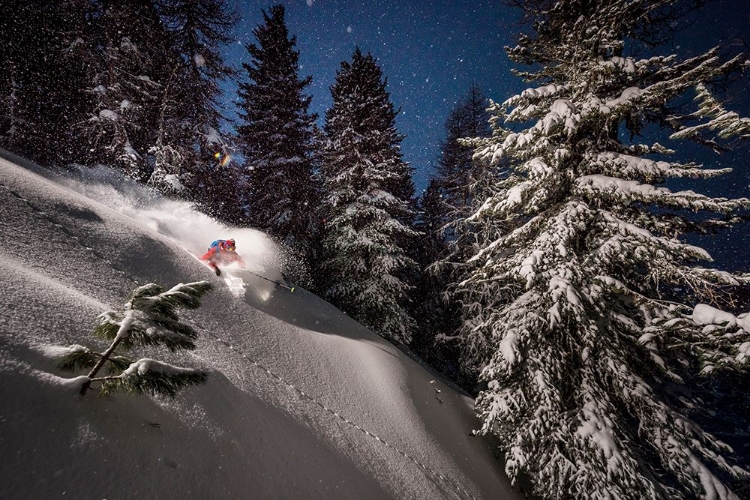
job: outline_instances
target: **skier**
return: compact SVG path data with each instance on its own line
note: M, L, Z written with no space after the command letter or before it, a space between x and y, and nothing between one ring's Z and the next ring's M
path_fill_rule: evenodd
M229 239L227 240L217 240L212 242L208 250L201 258L201 260L206 261L209 267L211 267L215 272L217 276L222 275L218 265L224 265L236 262L245 267L245 262L235 251L236 247L234 239Z

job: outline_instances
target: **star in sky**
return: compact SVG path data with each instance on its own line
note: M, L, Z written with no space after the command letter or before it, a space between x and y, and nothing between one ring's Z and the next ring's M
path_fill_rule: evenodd
M300 52L300 76L313 76L308 92L313 98L310 110L322 117L331 104L330 89L341 62L350 59L356 45L375 56L389 82L388 89L395 107L402 109L396 121L399 132L406 135L402 145L403 158L415 169L415 181L418 193L426 186L439 152L439 143L445 137L444 123L452 107L468 90L472 83L478 83L487 96L502 100L523 88L522 83L510 73L510 65L503 48L512 42L519 13L495 0L464 1L448 0L393 1L299 0L280 2L286 7L286 22L291 35L297 35L297 48ZM272 3L247 1L236 3L243 17L237 29L238 44L227 48L228 59L237 65L249 59L244 44L255 42L252 31L262 20L261 10L270 8Z
M445 138L444 123L454 105L476 82L488 98L501 102L529 86L510 72L514 66L507 58L504 47L513 45L520 30L520 11L496 0L287 0L279 2L286 7L286 21L290 34L297 36L297 48L300 52L300 77L312 76L313 80L307 91L313 97L310 111L318 113L321 125L325 111L331 104L330 89L341 62L350 59L356 46L376 57L387 79L392 102L402 111L397 118L398 131L406 136L402 144L403 157L415 170L415 183L418 194L425 188L434 171L441 141ZM687 57L718 44L750 45L750 0L715 0L683 23L690 25L663 49ZM711 167L732 166L736 171L710 184L704 183L696 189L709 194L729 197L750 196L750 147L746 144L731 154L718 157L709 152L688 147L686 152L699 162L713 162ZM235 3L243 18L236 30L237 43L226 48L227 60L236 67L250 59L244 45L255 42L251 31L262 22L262 9L268 10L275 2L239 1ZM728 108L750 117L750 94L743 83L728 88ZM720 245L713 239L709 250L718 259L739 263L736 245ZM743 239L750 230L745 229L723 238ZM750 270L750 259L742 259L745 268Z

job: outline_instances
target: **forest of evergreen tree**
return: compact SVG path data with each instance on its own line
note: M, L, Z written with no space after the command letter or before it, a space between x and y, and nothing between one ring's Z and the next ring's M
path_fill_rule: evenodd
M487 99L473 86L446 123L447 137L440 150L441 168L423 200L415 197L412 167L401 158L400 145L403 137L396 129L397 110L387 90L387 80L373 55L354 50L350 61L343 61L332 90L333 103L320 127L317 116L309 112L311 96L305 93L312 79L300 75L296 39L287 29L284 6L276 5L263 11L263 22L253 30L254 40L240 69L228 66L221 49L230 42L239 17L226 0L151 0L115 1L73 0L65 1L13 1L0 4L0 147L49 165L107 165L165 195L194 202L199 209L227 224L260 229L288 248L291 275L385 337L410 345L423 357L472 391L474 381L461 379L454 342L435 342L441 335L447 339L461 312L442 298L452 274L425 272L437 261L460 255L451 249L457 230L442 227L468 213L478 174L472 169L471 148L457 144L460 138L489 134ZM238 120L227 120L229 98L221 93L223 81L238 80ZM430 206L429 196L440 198Z
M416 196L412 166L402 158L396 108L376 56L354 47L350 60L342 61L331 89L332 104L321 119L310 111L309 78L299 74L299 53L280 4L265 9L241 68L231 68L222 54L240 17L225 0L11 0L0 3L0 147L48 165L110 166L168 196L192 202L202 211L229 225L261 229L289 250L289 277L325 298L363 324L415 354L476 397L483 430L501 436L510 479L530 481L539 496L547 498L597 498L609 491L622 498L666 498L747 490L748 439L747 396L737 391L747 379L750 338L742 329L720 337L728 323L709 331L685 308L702 302L726 306L726 290L750 283L750 278L701 268L702 253L677 238L689 234L703 234L736 223L750 199L730 200L653 188L671 177L706 178L723 173L674 159L674 151L639 136L648 124L669 128L674 137L715 146L722 137L750 137L750 122L725 110L710 92L712 84L749 66L741 56L720 57L717 50L685 61L664 57L635 62L627 56L627 43L653 43L649 36L698 2L672 0L591 2L538 0L518 2L537 23L508 54L518 64L533 68L520 76L540 85L497 105L472 85L445 119L445 139L434 152L439 164L423 194ZM700 110L682 114L669 107L675 98L692 91ZM616 452L607 458L584 437L606 434ZM222 82L238 80L238 95L222 96ZM726 415L714 419L708 407L726 403ZM578 20L596 19L602 29L594 34ZM237 101L238 119L230 121L226 102ZM732 453L711 432L735 446ZM696 220L687 210L710 214ZM580 431L596 420L599 429Z

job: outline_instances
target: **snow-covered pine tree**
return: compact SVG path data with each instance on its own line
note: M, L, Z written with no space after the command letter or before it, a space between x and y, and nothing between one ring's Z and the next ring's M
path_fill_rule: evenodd
M108 349L101 354L81 345L70 345L60 363L60 368L72 371L90 370L81 387L81 395L85 394L93 383L101 383L100 396L117 391L139 394L143 393L174 396L178 390L186 386L205 382L208 374L198 370L179 367L147 358L134 361L116 353L116 349L126 350L136 346L165 346L173 352L180 349L194 349L197 334L191 326L180 321L177 315L177 308L195 309L200 306L200 298L212 288L209 282L203 281L185 284L179 284L166 291L156 284L152 283L136 288L123 310L108 311L100 315L94 333L98 336L112 342ZM97 376L98 372L106 367L108 375Z
M410 167L401 159L400 144L402 137L395 128L396 111L386 90L387 82L371 54L364 55L357 47L350 62L343 61L331 88L333 104L326 114L325 130L327 137L322 174L324 186L324 195L321 218L325 219L323 240L324 258L320 266L320 283L326 297L353 317L385 337L409 343L415 323L407 311L408 294L412 287L405 279L416 264L407 254L407 246L411 244L416 234L411 227L414 221L413 192Z
M219 99L221 79L234 73L225 65L219 46L230 42L230 32L238 17L225 0L142 0L110 1L68 0L56 2L11 0L0 4L0 140L0 145L46 163L105 163L117 166L161 191L195 199L203 208L212 205L220 208L205 210L237 223L240 203L224 198L233 197L238 176L233 164L213 159L219 151L222 161L231 147L220 132L221 115Z
M252 59L250 63L242 63L249 81L240 83L240 122L237 126L237 142L248 170L247 215L252 225L276 237L309 261L319 224L313 214L319 195L318 179L315 174L317 155L315 115L308 112L311 98L303 93L312 77L299 78L299 52L295 50L296 36L290 38L285 20L285 8L281 5L274 5L268 13L263 11L264 23L252 30L258 44L248 44L247 49Z
M170 74L172 55L170 48L170 40L153 2L149 0L133 0L123 1L105 0L98 3L95 15L98 31L95 45L100 48L100 57L92 66L91 84L87 90L92 97L93 102L89 118L80 124L77 132L85 135L96 154L93 161L118 167L131 177L146 182L151 175L151 166L147 163L145 155L154 143L161 111L160 98Z
M155 141L148 149L148 154L152 161L153 168L147 178L146 184L163 194L167 195L189 197L189 193L185 189L185 182L191 180L191 170L190 166L194 161L195 153L194 148L189 146L190 139L186 139L190 127L189 122L179 115L182 102L176 90L180 65L179 60L174 60L172 72L163 84L159 85L158 100L158 112Z
M432 366L450 374L453 379L457 379L458 356L454 345L436 343L436 337L451 333L457 329L456 321L460 321L460 308L446 302L444 296L447 284L445 280L446 273L431 271L430 266L448 254L448 247L443 228L445 224L445 204L442 198L439 182L433 178L419 199L417 218L415 222L415 229L419 232L418 243L419 250L415 259L421 271L410 295L415 305L414 315L417 325L410 348Z
M231 148L220 132L223 119L221 112L221 82L235 73L225 62L220 47L232 41L231 32L238 19L238 13L224 0L159 0L157 6L171 39L170 47L176 56L168 63L173 66L160 98L159 130L156 143L151 149L155 162L149 183L168 193L173 183L163 181L175 179L190 192L190 196L206 211L225 220L239 221L239 214L231 212L239 206L231 198L236 197L237 168L235 162L223 161Z
M467 216L476 195L477 184L480 173L475 171L484 165L472 163L473 148L460 140L467 138L487 137L491 135L488 112L489 102L479 87L475 83L452 109L445 123L446 136L441 145L436 178L439 180L447 217L453 220Z
M43 83L37 87L32 86L34 77L40 77L49 67L44 61L44 51L38 44L32 43L33 37L38 36L38 30L44 30L45 23L48 19L38 3L16 0L0 3L0 147L18 151L28 147L30 155L35 154L40 147L46 146L43 138L35 137L35 127L42 120L33 104L39 97L43 101L47 101Z
M476 243L476 233L466 221L476 203L486 196L489 185L498 174L494 165L488 165L483 162L472 162L473 147L465 142L469 138L487 137L491 135L488 112L489 102L477 85L472 85L464 97L453 107L445 124L446 137L441 145L437 171L435 177L442 201L440 211L443 225L435 229L442 232L447 245L447 251L437 261L430 263L433 273L441 273L445 284L461 280L456 264L463 262L474 252Z
M432 263L444 254L446 245L445 236L442 230L445 221L443 209L443 197L440 191L440 183L437 179L431 178L427 187L419 198L418 203L418 216L415 222L415 226L422 235L420 238L424 244L422 245L423 249L420 256L425 264Z
M512 60L532 66L522 76L538 85L493 107L494 137L477 141L477 159L491 163L507 161L511 171L494 185L495 192L469 219L483 237L494 239L472 258L477 269L461 285L465 303L465 363L480 370L486 385L475 404L483 423L482 432L499 436L510 479L529 478L537 495L546 498L736 498L726 485L731 478L748 478L748 472L736 464L730 449L698 423L710 421L710 410L721 412L721 406L708 408L712 372L733 373L747 385L749 334L742 321L695 304L715 299L722 286L747 282L747 278L704 267L711 259L705 250L687 243L685 236L727 226L736 220L735 212L750 205L749 199L710 198L692 191L674 191L663 185L670 178L708 179L726 172L678 160L676 152L637 135L645 124L675 116L667 106L683 95L739 68L741 58L720 59L717 48L684 60L672 55L637 58L629 54L662 14L680 5L672 0L630 1L539 0L524 3L536 8L535 34L521 36L517 47L508 50ZM502 128L503 119L517 124L513 131ZM503 236L490 238L501 225L508 229Z
M441 143L436 174L420 200L421 215L417 229L422 232L419 246L421 250L416 259L422 270L415 294L415 302L419 305L415 312L419 326L417 349L423 357L436 367L448 369L455 380L461 378L455 369L458 365L458 348L455 333L460 325L460 305L449 292L454 283L461 280L464 268L461 264L473 253L475 245L475 234L470 225L464 222L477 198L483 197L495 169L486 169L487 164L472 161L473 147L464 143L464 139L489 136L491 132L488 112L489 102L479 87L475 83L454 106L445 122L445 138ZM460 383L468 387L474 381L461 379Z
M93 30L89 23L91 8L88 1L74 0L51 2L39 0L8 0L0 3L0 146L45 163L62 163L77 159L77 138L69 129L86 115L88 98L83 90L87 82L87 69L92 60L90 51L83 49Z
M415 261L422 271L411 295L416 305L414 315L418 325L418 329L415 333L412 348L427 360L426 354L430 351L435 333L442 330L442 325L446 324L442 296L443 287L439 275L424 272L427 267L445 255L447 251L447 245L442 229L444 224L443 203L438 182L433 177L419 199L417 207L418 212L414 227L419 234L418 241L419 250L416 254Z

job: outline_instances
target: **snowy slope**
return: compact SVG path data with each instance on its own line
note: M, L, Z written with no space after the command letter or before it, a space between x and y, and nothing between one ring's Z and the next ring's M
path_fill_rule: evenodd
M239 269L230 270L226 279L217 278L189 252L200 252L212 239L233 236L253 272L280 280L284 260L273 243L258 231L226 229L184 204L153 197L139 187L111 181L105 170L91 172L96 178L82 182L56 177L5 152L0 167L0 498L180 498L494 498L516 498L489 441L469 435L477 425L470 398L441 382L399 350L314 295L299 289L293 293ZM97 314L122 305L136 285L155 282L165 286L205 279L217 285L198 311L183 314L199 331L198 349L186 354L151 349L142 355L209 370L209 383L182 391L175 400L117 395L109 399L90 394L81 398L52 359L50 346L77 344L101 346L90 333Z

